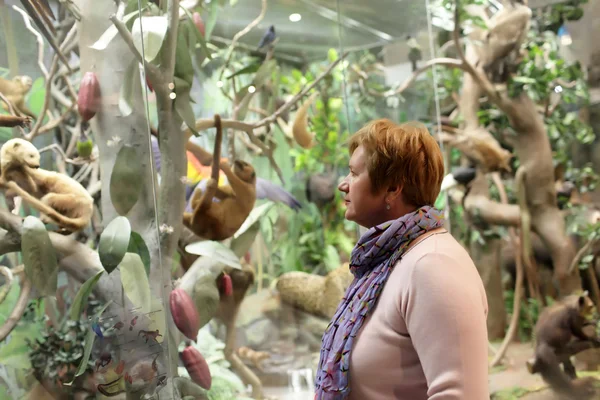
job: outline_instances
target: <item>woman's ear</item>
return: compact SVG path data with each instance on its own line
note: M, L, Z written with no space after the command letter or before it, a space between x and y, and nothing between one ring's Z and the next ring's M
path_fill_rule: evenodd
M386 195L386 199L390 201L394 201L395 200L400 196L402 191L402 187L398 185L396 186L390 186L387 191Z

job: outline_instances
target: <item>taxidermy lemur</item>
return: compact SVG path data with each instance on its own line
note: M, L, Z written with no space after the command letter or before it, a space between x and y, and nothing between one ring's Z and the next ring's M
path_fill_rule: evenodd
M241 226L253 209L256 198L256 176L253 166L241 160L234 160L233 171L227 162L221 161L220 150L222 139L222 129L220 116L215 114L216 135L211 177L208 181L204 192L196 189L192 196L191 203L192 212L183 214L183 222L189 229L197 235L208 240L220 241L232 237ZM223 171L227 178L229 185L218 187L219 168Z
M36 147L27 140L16 138L6 142L0 149L0 186L7 188L10 193L21 197L41 213L40 219L45 223L53 223L59 225L65 233L69 233L79 231L88 225L93 213L93 198L80 183L68 176L57 172L40 169L40 154Z
M534 359L528 362L527 366L530 373L539 372L544 380L557 393L570 399L584 399L595 392L588 380L572 381L577 378L575 368L569 358L578 352L600 345L600 341L595 335L589 338L583 330L584 326L595 324L591 320L595 310L594 304L586 292L580 295L570 295L543 310L539 317L534 330L536 343ZM564 368L564 373L560 366L561 362Z
M28 76L15 76L11 81L0 77L0 93L2 93L11 104L18 116L28 116L32 118L37 119L36 115L25 105L25 97L32 87L32 78ZM8 106L3 100L2 103L5 109L9 110Z

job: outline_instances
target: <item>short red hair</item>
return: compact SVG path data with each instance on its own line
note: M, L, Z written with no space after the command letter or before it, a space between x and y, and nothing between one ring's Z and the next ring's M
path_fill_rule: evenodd
M368 173L373 185L372 190L376 193L391 186L401 186L404 203L418 207L434 204L439 194L444 174L444 167L443 156L438 144L423 124L416 122L397 124L388 119L379 119L370 122L349 138L349 146L350 156L361 144L364 148L367 159Z

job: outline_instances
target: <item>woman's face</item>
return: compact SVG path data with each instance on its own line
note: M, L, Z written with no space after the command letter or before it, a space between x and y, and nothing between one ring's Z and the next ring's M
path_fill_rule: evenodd
M339 185L337 189L345 194L344 198L346 206L345 218L367 228L374 226L387 220L385 216L386 212L386 207L385 198L386 190L381 190L378 194L373 194L371 190L372 185L367 168L365 151L363 146L359 146L353 153L349 162L350 172Z

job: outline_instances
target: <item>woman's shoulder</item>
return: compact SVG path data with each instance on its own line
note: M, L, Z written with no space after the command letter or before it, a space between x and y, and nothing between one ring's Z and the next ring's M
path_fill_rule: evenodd
M398 261L394 272L402 271L401 273L404 286L413 286L419 282L432 279L441 280L456 276L466 280L472 279L476 281L480 281L480 277L473 261L464 247L447 231L445 231L431 235L420 242L412 248Z

